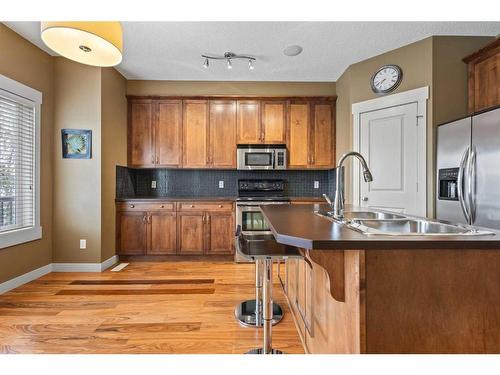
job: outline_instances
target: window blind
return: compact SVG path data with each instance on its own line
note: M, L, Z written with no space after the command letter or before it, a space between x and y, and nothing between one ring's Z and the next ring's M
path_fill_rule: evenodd
M35 223L35 124L35 104L20 97L18 101L14 96L2 95L0 90L0 233L20 229L34 227Z

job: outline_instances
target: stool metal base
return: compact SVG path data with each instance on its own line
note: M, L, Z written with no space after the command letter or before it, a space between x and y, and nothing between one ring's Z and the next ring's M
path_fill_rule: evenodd
M263 324L262 318L259 325L257 326L256 323L255 307L256 301L255 299L242 302L237 305L235 309L235 316L238 322L245 327L261 327ZM272 325L276 325L282 320L283 316L283 311L279 304L273 302L273 312Z
M263 348L255 348L257 349L253 349L245 353L246 354L264 354L264 352ZM277 349L272 349L272 352L267 354L287 354Z

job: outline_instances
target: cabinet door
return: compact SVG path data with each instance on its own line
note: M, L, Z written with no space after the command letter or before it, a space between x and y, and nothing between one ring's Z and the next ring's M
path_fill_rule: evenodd
M208 228L207 232L208 236L207 240L208 244L207 250L207 254L234 254L233 243L235 230L234 226L233 213L208 213L208 220L207 224Z
M179 100L160 100L155 102L155 146L156 162L157 166L168 167L177 167L181 165L182 124L182 102Z
M205 100L185 100L183 108L183 166L190 168L203 168L208 167L208 113L208 102Z
M215 100L210 102L210 120L209 124L210 130L210 166L218 168L236 168L236 102L231 100L227 101L219 101Z
M334 157L335 153L334 142L334 134L335 130L333 116L333 105L329 103L315 103L313 113L314 121L313 119L312 139L313 137L312 167L327 168L334 166Z
M262 109L262 127L264 143L285 143L286 123L286 101L265 101L261 103Z
M175 254L176 252L176 212L159 212L157 213L151 213L149 217L149 221L151 241L147 253L152 255Z
M130 166L139 167L153 166L155 162L155 158L153 150L153 137L152 114L152 100L132 100L129 102L128 115L128 163Z
M311 129L310 124L310 120L311 116L309 103L291 103L289 109L288 134L289 168L306 168L310 162L310 133Z
M251 144L262 143L261 125L260 108L260 102L253 100L239 100L237 103L237 144Z
M500 53L497 54L488 58L483 61L479 62L475 65L474 80L474 93L475 111L477 111L498 105L500 104Z
M177 221L178 228L177 233L179 244L179 255L200 255L204 254L205 244L205 239L204 220L205 216L204 213L187 213L183 212L178 214Z
M145 254L147 246L147 214L144 212L117 212L117 240L118 254L123 255L140 255Z

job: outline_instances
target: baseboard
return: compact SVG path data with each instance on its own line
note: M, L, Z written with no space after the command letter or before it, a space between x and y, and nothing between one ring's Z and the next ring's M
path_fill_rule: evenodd
M0 284L0 294L2 294L18 287L51 272L52 272L52 264L49 264L39 268L11 279Z
M52 272L101 272L105 270L114 264L118 261L118 257L119 256L115 255L101 263L52 263Z
M0 294L7 292L20 286L34 280L51 272L101 272L118 262L119 256L115 255L101 263L52 263L6 281L0 284Z

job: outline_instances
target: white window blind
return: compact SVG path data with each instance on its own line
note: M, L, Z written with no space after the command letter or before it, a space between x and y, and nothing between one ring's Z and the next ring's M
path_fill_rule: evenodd
M35 227L35 124L36 126L35 115L36 108L35 104L21 97L17 98L13 95L8 96L0 91L0 233L25 228Z

